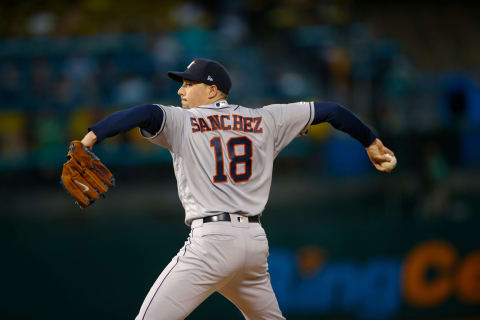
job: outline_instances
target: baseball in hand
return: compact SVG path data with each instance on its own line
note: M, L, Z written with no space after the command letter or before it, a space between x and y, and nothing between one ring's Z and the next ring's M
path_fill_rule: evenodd
M383 168L392 170L393 169L396 167L397 161L396 157L389 154L385 154L384 156L388 159L388 161L382 162L381 165Z

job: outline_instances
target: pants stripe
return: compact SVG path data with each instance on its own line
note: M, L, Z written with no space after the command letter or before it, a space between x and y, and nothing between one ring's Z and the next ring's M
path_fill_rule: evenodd
M149 308L159 289L165 280L178 263L179 261L180 255L179 257L178 255L177 260L175 263L166 275L157 288L148 305L146 309L142 318L142 320L144 320L144 319ZM190 244L190 238L188 239L189 243L187 244L185 246L184 254L181 256L185 256L187 247L188 244Z

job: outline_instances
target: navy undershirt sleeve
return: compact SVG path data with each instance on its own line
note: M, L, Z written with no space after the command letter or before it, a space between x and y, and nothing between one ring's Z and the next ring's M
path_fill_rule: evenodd
M164 113L163 109L156 105L148 104L141 105L113 113L104 119L89 127L88 130L94 132L97 137L97 143L99 143L105 139L111 137L120 133L128 131L137 126L153 135L157 133L161 128L164 117Z
M353 113L349 110L334 102L314 102L314 107L315 111L314 120L312 121L312 125L318 124L324 122L328 122L335 128L348 134L360 142L364 147L368 147L376 138L372 131Z

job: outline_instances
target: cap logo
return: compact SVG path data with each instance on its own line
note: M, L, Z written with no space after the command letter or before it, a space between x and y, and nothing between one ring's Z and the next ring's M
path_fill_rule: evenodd
M188 70L194 63L195 65L195 60L191 62L187 67Z
M213 78L209 75L208 74L207 80L212 81L213 81Z

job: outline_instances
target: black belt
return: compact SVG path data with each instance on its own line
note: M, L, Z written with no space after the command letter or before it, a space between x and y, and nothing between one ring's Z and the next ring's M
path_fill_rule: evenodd
M213 222L222 221L231 221L230 214L225 212L223 213L203 218L203 223ZM257 216L248 216L248 222L251 223L259 223L260 221L260 215L255 215ZM240 219L240 217L237 218Z

